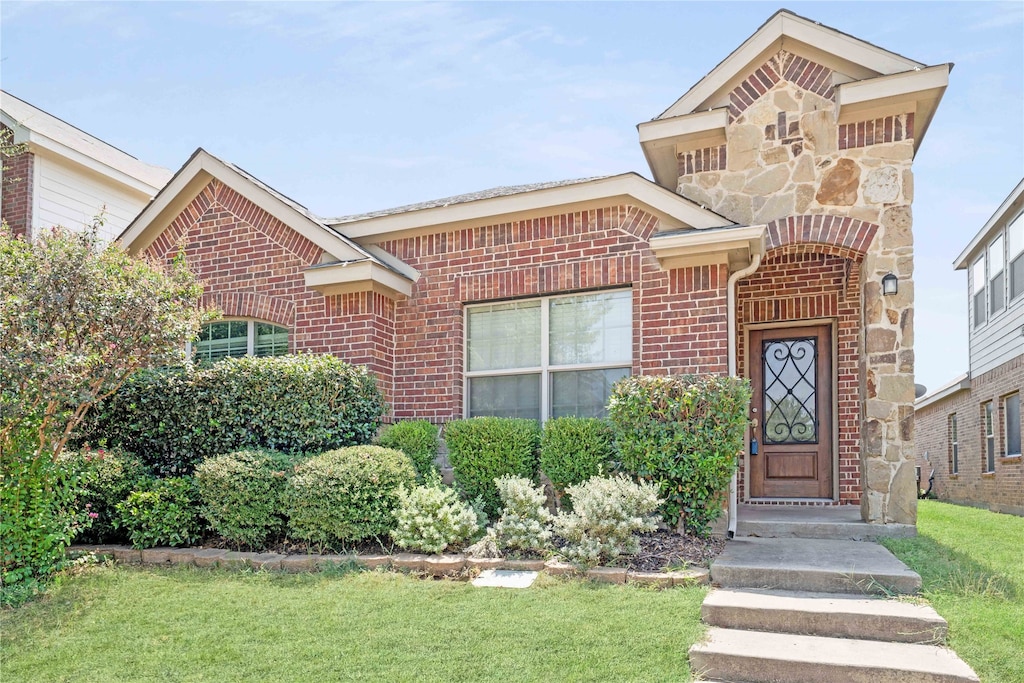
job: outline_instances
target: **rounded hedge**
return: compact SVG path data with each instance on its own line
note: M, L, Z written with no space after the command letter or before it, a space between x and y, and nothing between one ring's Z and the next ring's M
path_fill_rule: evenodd
M476 417L468 419L452 421L445 427L445 440L448 450L448 458L453 468L455 482L469 500L481 497L487 515L493 518L503 509L495 479L507 475L522 477L533 481L536 477L540 436L537 422L529 419L486 417Z
M599 475L607 474L611 468L615 456L614 431L609 421L597 418L562 417L549 420L545 423L541 439L540 468L551 481L559 498L566 506L571 508L571 500L563 497L567 488Z
M293 457L278 452L265 450L248 450L235 452L207 459L196 468L196 477L202 514L214 532L237 546L260 547L271 537L283 531L285 524L283 499L288 477L293 466Z
M398 422L387 426L383 429L378 440L378 444L383 447L402 451L411 459L422 482L429 475L437 471L434 463L439 447L438 428L427 420L411 420Z
M82 427L78 440L118 447L138 454L162 476L190 473L205 458L245 449L268 449L290 453L315 453L345 446L371 443L387 406L372 374L364 367L351 365L332 355L295 355L291 356L228 358L207 366L143 371L132 376L116 393L96 406Z
M409 458L402 452L377 446L354 446L331 451L313 457L297 465L286 487L285 502L291 536L321 547L332 547L339 543L353 542L372 537L383 537L395 527L394 511L399 504L398 487L412 488L416 482L416 473Z
M199 513L199 501L194 477L176 477L148 481L146 489L131 492L127 498L116 506L118 516L117 525L126 529L132 546L141 549L159 546L188 546L197 542L203 535L204 525Z

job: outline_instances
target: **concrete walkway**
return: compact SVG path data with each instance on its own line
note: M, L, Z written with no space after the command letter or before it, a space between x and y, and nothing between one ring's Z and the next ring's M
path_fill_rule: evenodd
M705 641L690 648L690 668L700 680L737 683L884 682L977 683L977 675L953 652L944 646L947 624L930 606L878 597L916 593L922 584L919 576L883 547L873 542L814 538L743 538L732 540L710 569L715 587L702 606L702 620L711 627ZM787 535L795 529L783 529Z

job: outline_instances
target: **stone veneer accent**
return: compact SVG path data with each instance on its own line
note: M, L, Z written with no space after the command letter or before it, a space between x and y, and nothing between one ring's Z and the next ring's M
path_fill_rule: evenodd
M910 112L885 119L836 125L832 71L782 49L732 92L724 162L715 158L718 169L681 173L676 191L740 224L787 225L800 216L851 219L871 230L859 233L863 243L846 255L833 251L840 237L810 240L814 219L793 238L813 242L801 251L842 256L858 276L847 281L858 283L863 309L856 355L860 359L856 380L845 370L838 389L841 404L855 401L860 408L859 463L864 494L860 498L863 519L871 522L916 523L916 492L913 439L913 249L911 204L913 197L913 116ZM883 297L879 280L890 271L899 278L899 294ZM800 310L777 315L772 321L796 320L808 315ZM855 434L850 415L839 414L840 429ZM690 171L689 151L680 150L680 170ZM841 447L840 468L851 466ZM771 266L776 256L769 252L764 268ZM840 440L850 446L841 430ZM846 497L853 501L852 487Z

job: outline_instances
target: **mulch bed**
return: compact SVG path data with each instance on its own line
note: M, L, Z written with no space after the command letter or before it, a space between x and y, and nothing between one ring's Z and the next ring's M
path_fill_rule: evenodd
M725 540L721 538L704 539L667 530L659 530L640 536L640 551L637 555L620 557L613 565L639 571L658 571L666 568L709 567L711 562L724 548ZM321 552L319 548L311 548L308 544L281 539L262 548L239 548L219 537L210 537L203 540L203 547L233 550L254 550L289 555ZM354 553L369 555L408 552L389 543L383 544L375 540L368 540L332 550L337 552ZM544 559L541 555L528 554L516 557L520 559ZM333 552L325 548L323 552Z

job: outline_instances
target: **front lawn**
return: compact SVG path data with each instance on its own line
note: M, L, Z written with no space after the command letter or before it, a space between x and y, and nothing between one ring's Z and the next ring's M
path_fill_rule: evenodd
M949 623L951 647L974 668L983 683L1024 683L1024 522L1024 518L933 501L920 501L917 538L885 540L885 545L922 576L924 596Z
M662 590L563 581L542 575L533 588L523 590L474 588L467 583L413 579L403 575L369 572L338 576L214 571L191 568L148 570L100 566L63 581L37 601L3 612L0 670L4 681L278 680L287 681L387 680L392 681L688 681L687 650L703 634L699 613L705 587Z

